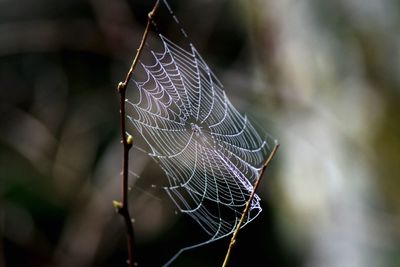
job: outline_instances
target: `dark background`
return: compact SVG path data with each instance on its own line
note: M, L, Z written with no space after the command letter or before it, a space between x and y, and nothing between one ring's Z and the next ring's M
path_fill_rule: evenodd
M398 266L400 262L400 74L400 3L394 0L304 1L220 0L171 1L170 3L193 43L225 86L226 93L236 107L247 114L281 143L281 148L266 174L259 191L264 212L241 231L231 259L231 266ZM124 266L126 259L125 233L122 221L113 208L112 201L120 199L120 173L122 148L119 142L118 97L116 86L125 76L140 40L152 1L98 0L2 0L0 4L0 266L67 266ZM136 237L139 266L160 266L179 249L202 235L201 231L190 218L175 213L173 204L157 185L165 183L165 177L153 161L138 151L132 153L131 168L140 178L130 177L131 190L130 197ZM185 253L171 266L221 266L229 240L223 239L209 245ZM176 27L168 16L159 15L160 28Z

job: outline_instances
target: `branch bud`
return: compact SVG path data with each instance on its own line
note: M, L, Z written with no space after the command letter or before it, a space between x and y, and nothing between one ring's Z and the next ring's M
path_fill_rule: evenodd
M117 90L119 93L123 92L124 89L125 91L126 85L124 82L120 82L118 85Z
M128 145L132 145L133 143L133 139L132 135L128 134L127 135L127 143Z
M123 205L120 201L113 200L113 205L115 209L119 212L120 208L121 210Z

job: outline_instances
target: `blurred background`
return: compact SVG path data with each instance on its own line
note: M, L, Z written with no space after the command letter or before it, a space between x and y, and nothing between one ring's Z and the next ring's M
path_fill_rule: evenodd
M281 143L281 148L265 175L259 193L262 199L263 213L239 233L230 266L258 266L361 267L400 266L400 34L400 2L395 0L340 0L336 1L208 0L174 1L170 3L193 43L225 86L226 93L237 108L248 115ZM75 266L125 266L126 256L125 231L122 220L115 212L111 201L120 199L120 175L122 148L119 142L119 122L117 84L124 78L140 40L153 1L108 0L1 0L0 5L0 266ZM187 217L175 212L172 202L157 187L167 179L149 158L136 151L132 153L131 167L140 177L130 176L130 198L136 238L139 266L161 266L179 248L184 246L182 238L196 236L200 229ZM229 240L224 239L185 253L171 266L221 266ZM173 23L171 18L160 18L160 24Z

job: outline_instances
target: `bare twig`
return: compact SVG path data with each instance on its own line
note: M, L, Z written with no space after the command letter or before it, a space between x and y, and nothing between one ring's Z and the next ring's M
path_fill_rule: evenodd
M263 165L260 173L256 181L252 192L246 204L245 208L243 212L240 220L232 236L224 261L222 265L222 267L226 267L230 257L231 251L236 242L236 238L239 231L248 213L253 199L256 191L260 183L262 177L267 167L279 148L279 144L276 142L274 147L271 153Z
M120 96L120 114L121 136L121 142L123 145L123 163L121 175L122 175L122 203L114 200L114 205L118 212L123 218L125 223L127 235L128 256L128 260L127 262L129 267L137 266L137 262L135 261L134 248L134 232L128 206L128 179L129 151L132 146L132 136L126 134L125 111L126 91L127 85L137 64L139 58L142 51L148 35L152 20L159 5L159 0L158 0L151 11L149 12L147 24L143 34L141 42L124 81L119 83L117 89Z

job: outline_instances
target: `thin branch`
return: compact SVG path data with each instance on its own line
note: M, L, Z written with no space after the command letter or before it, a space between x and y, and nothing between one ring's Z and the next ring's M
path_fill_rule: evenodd
M123 145L123 159L121 176L122 174L122 203L114 200L114 205L120 215L122 216L125 223L127 236L128 256L128 260L127 262L129 267L137 266L136 258L134 252L134 233L131 216L130 215L128 205L128 181L129 159L129 151L132 146L132 136L126 133L125 109L126 93L127 84L131 77L136 66L141 53L145 44L154 15L159 5L159 0L155 4L153 8L148 14L147 24L143 34L141 42L128 72L124 81L119 83L117 89L120 96L120 114L121 136L121 142Z
M248 213L253 199L256 191L259 186L260 182L265 171L267 167L275 155L280 145L276 142L274 148L265 162L259 175L255 183L255 184L248 201L247 202L245 208L243 212L240 220L232 236L224 261L222 265L222 267L226 267L230 257L232 249L236 242L236 238L239 231Z
M134 58L130 68L124 81L122 84L123 84L125 88L127 83L131 77L134 70L138 62L139 57L146 41L153 18L158 8L159 4L159 0L157 0L153 8L148 14L148 18L147 22L146 27L143 34L142 39L136 54Z

